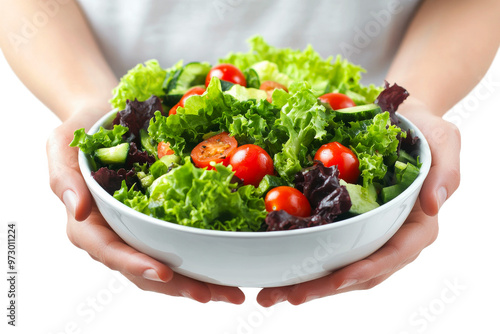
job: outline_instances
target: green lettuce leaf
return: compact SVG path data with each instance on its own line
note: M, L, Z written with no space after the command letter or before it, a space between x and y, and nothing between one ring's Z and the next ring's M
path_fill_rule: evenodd
M163 220L172 222L182 225L206 229L233 231L260 231L266 215L264 200L255 194L255 187L250 185L239 187L232 181L234 173L231 169L220 164L216 166L216 170L197 169L188 158L182 166L175 168L170 172L155 180L148 190L149 196L127 188L126 184L122 182L122 188L114 193L114 197L133 209Z
M312 150L312 145L313 141L321 141L326 135L327 120L328 116L325 108L318 101L307 82L293 83L290 89L290 96L285 105L281 109L279 118L276 122L276 126L285 133L288 139L283 145L282 150L274 156L275 167L279 174L288 182L292 182L296 173L309 164L308 156Z
M113 108L117 108L121 110L125 109L127 100L132 100L136 99L142 102L147 100L153 95L160 97L164 94L162 87L166 77L167 73L159 64L157 60L150 60L145 62L145 64L138 64L122 77L117 87L113 88L113 96L110 102Z
M84 128L79 129L74 132L74 137L70 145L72 147L79 147L84 153L89 154L94 153L97 149L105 147L112 147L117 145L123 142L122 136L128 131L128 128L120 125L114 125L112 130L105 129L101 126L97 132L91 136L86 133Z
M266 69L262 71L264 76L269 74L277 81L284 84L288 87L290 83L286 84L280 80L287 77L294 81L308 81L317 96L331 92L341 92L351 97L358 105L362 104L373 103L378 94L382 91L382 87L377 87L373 85L366 87L360 84L361 74L366 71L361 67L350 63L339 56L335 59L331 57L324 59L309 45L303 51L286 48L278 48L268 45L261 36L255 36L249 39L250 51L246 53L231 53L218 61L222 63L229 63L233 64L242 70L255 66L259 69L258 63L267 61L277 66L278 73L273 69ZM264 81L261 76L260 80Z

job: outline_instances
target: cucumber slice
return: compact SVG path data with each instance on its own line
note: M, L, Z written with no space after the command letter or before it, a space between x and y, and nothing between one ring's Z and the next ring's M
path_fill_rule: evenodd
M279 186L286 186L288 185L286 181L279 177L271 175L265 175L264 177L259 184L260 185L256 188L255 192L257 196L265 196L269 190Z
M169 85L168 95L182 95L193 86L204 85L206 77L211 68L210 64L206 62L201 63L199 62L193 62L185 65L176 78L174 77L171 81Z
M157 157L157 149L154 144L152 139L149 135L147 131L143 129L140 129L140 137L142 148L149 154L155 156L153 157Z
M95 156L101 163L111 165L117 165L124 164L126 160L130 146L129 143L124 143L108 148L100 148L95 151Z
M335 118L345 122L358 121L372 118L377 114L381 112L381 108L375 104L369 104L365 105L357 106L341 109L335 110Z
M256 71L252 68L248 68L248 69L244 71L244 73L246 80L247 84L247 88L254 88L259 89L261 84L260 81L259 77Z
M377 193L374 185L372 183L366 188L360 185L347 183L341 179L340 184L345 186L349 194L351 201L352 205L349 212L355 214L361 214L372 210L380 206L377 202Z

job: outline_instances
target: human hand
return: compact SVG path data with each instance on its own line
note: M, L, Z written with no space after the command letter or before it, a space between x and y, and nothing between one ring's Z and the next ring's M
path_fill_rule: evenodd
M176 296L188 297L200 302L205 303L211 300L240 304L244 301L244 295L240 289L233 287L228 287L205 283L175 273L166 265L128 246L109 226L100 213L88 189L80 172L77 159L78 148L68 147L73 138L73 132L77 129L83 127L89 128L103 113L99 110L93 109L88 109L76 113L53 131L47 143L47 150L49 165L51 187L55 194L62 200L66 207L68 216L67 233L71 242L78 247L88 252L91 257L112 269L119 271L141 289Z
M404 224L386 244L370 256L336 271L324 277L311 281L285 287L267 288L260 291L256 299L264 308L286 300L295 306L314 299L354 290L369 289L379 284L409 263L416 259L422 250L434 242L438 234L438 223L437 214L440 208L450 195L458 188L460 177L459 167L460 135L458 129L451 123L444 121L441 117L433 115L426 106L419 102L410 100L402 109L404 114L422 131L429 143L432 155L432 162L430 171L424 183L416 203Z

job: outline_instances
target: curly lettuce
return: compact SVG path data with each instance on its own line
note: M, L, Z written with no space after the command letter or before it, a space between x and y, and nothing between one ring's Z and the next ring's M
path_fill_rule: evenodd
M122 183L122 188L114 193L114 197L131 208L160 219L182 225L206 229L232 231L260 231L266 215L264 200L255 194L255 187L250 185L238 187L238 183L233 180L234 174L231 168L216 164L216 170L209 170L197 168L187 158L184 165L177 167L155 180L149 189L147 195L127 187L126 183Z

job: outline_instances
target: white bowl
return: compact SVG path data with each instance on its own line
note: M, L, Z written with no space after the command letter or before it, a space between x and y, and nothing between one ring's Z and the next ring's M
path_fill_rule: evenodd
M159 260L181 274L198 280L221 285L245 287L272 287L289 285L311 280L324 276L337 269L362 259L374 252L390 239L401 226L412 209L431 165L431 153L427 142L421 132L405 118L399 115L401 122L400 126L405 129L412 128L420 139L419 144L420 160L423 164L418 177L404 192L391 201L367 213L341 221L326 225L287 231L259 232L236 232L207 230L184 226L160 220L135 211L112 197L91 177L91 170L88 158L80 150L79 157L80 169L102 215L116 233L127 243L139 251ZM109 127L117 111L112 111L103 117L90 129L89 133L95 133L100 126Z

